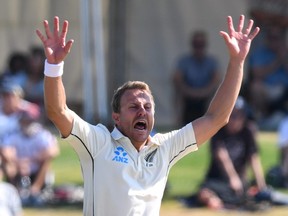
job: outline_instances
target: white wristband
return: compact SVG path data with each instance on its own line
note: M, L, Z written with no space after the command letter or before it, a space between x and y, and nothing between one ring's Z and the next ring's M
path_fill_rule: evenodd
M48 77L59 77L63 75L64 61L63 61L58 64L49 64L46 58L45 62L44 75Z

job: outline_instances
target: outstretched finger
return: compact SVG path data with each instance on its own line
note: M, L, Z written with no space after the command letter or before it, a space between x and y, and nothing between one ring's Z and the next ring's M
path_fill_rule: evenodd
M233 24L233 21L231 16L229 16L228 15L227 20L228 29L230 37L232 37L235 31Z
M259 32L260 30L260 28L258 27L256 27L253 32L249 35L249 39L253 40Z
M72 47L74 40L69 40L65 46L64 49L65 53L69 53Z
M41 34L40 30L37 29L36 32L37 36L39 37L43 44L45 43L45 39L46 39L42 33Z
M65 44L66 36L67 36L68 28L69 24L67 20L66 19L63 23L61 34L61 36L60 36L63 43L64 44Z
M52 38L53 37L51 32L50 29L49 24L47 20L44 20L44 26L47 38Z
M221 31L219 32L222 37L223 38L225 43L227 44L225 45L229 47L230 40L230 36L225 32L223 31Z
M247 35L249 35L251 30L254 23L255 22L251 19L250 19L247 27L245 33Z
M242 32L242 28L243 30L245 16L243 15L241 15L239 19L238 30L238 32Z
M54 37L57 38L58 37L59 29L59 17L55 16L54 19Z

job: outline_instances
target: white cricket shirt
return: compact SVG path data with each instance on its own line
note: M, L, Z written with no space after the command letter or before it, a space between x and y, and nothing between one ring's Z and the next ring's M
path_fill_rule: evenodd
M17 190L12 184L4 182L0 182L0 192L1 190L0 197L0 215L3 216L9 216L22 215L22 206L21 202L20 197Z
M161 202L170 168L181 158L187 154L198 149L191 122L181 129L164 134L156 134L147 145L139 153L135 148L127 137L126 137L116 128L110 133L106 127L100 124L95 126L87 123L75 114L72 132L66 139L74 148L80 160L84 182L84 203L83 210L85 216L154 216L159 215Z

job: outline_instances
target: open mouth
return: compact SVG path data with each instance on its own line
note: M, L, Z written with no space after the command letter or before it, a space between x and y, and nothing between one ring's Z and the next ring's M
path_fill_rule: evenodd
M140 130L146 130L147 128L147 123L144 121L140 121L136 122L136 124L134 126L135 129Z

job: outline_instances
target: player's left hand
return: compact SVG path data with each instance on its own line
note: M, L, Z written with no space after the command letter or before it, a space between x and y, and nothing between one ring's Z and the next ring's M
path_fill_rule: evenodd
M257 27L251 32L254 22L251 18L249 21L247 26L243 31L245 16L241 15L239 19L239 22L237 30L234 29L233 20L231 16L227 16L227 21L228 29L229 33L220 30L220 34L223 38L228 48L230 55L231 58L235 58L241 60L245 60L250 48L251 42L256 36L259 32L261 28Z

